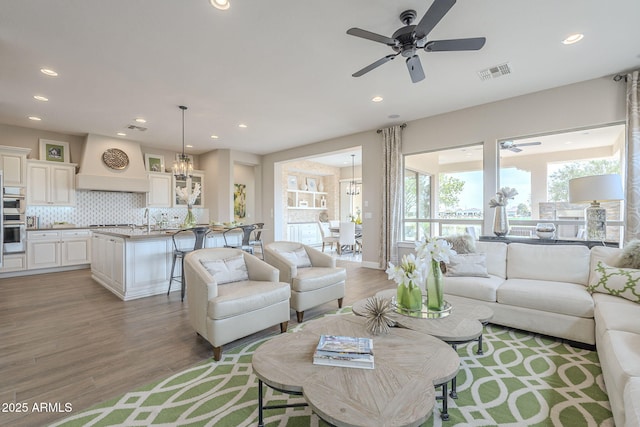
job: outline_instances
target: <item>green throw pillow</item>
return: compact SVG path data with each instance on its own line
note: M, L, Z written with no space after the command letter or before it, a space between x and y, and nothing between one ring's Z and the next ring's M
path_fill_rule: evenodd
M597 281L592 285L587 286L587 290L591 293L596 292L608 294L625 298L636 303L640 303L640 270L636 269L612 267L605 264L600 261L597 264L595 271L597 275Z

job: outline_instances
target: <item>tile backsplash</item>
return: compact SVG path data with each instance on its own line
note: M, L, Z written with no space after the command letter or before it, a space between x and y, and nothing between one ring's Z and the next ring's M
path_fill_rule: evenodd
M26 215L31 216L38 216L39 228L50 228L54 222L66 222L81 227L97 224L134 224L141 225L145 223L143 218L146 205L146 193L135 193L92 191L76 191L76 206L71 207L57 206L27 206ZM170 221L176 218L179 223L183 221L187 211L186 206L176 208L150 208L151 224L155 224L154 219L164 213ZM199 223L209 223L208 209L194 208L193 211L197 218Z

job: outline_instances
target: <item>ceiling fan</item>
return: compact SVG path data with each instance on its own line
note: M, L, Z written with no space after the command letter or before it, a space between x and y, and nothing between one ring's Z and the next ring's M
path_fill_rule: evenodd
M500 148L503 149L512 151L517 153L523 151L520 147L527 146L533 146L540 145L543 143L538 141L534 142L530 142L517 144L513 141L503 141L501 142L500 143Z
M415 51L423 48L428 52L479 50L484 46L486 40L484 37L427 41L427 36L456 2L456 0L435 0L417 25L411 25L417 16L416 10L407 10L401 13L399 17L404 26L397 30L392 36L388 37L355 27L348 30L347 34L363 38L388 45L396 52L388 55L352 74L353 77L359 77L387 62L393 60L398 54L406 58L406 63L413 83L423 80L425 76L419 57Z

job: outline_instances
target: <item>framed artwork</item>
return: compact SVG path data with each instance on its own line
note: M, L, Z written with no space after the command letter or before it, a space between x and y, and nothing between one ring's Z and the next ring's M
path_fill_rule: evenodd
M289 175L288 177L287 184L287 188L290 190L296 190L298 189L297 184L297 177L292 175Z
M234 192L234 216L235 220L243 220L246 216L246 184L234 184L235 189Z
M308 191L315 192L317 192L316 178L306 178L306 182L308 189Z
M48 161L69 163L70 161L69 142L48 140L44 139L39 139L40 160L44 160Z
M160 155L145 153L145 160L146 170L150 172L165 172L164 161L164 155Z

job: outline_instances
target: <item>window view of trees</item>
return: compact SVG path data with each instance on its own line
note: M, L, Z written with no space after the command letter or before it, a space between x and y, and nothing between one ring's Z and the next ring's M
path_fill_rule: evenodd
M588 176L608 174L620 174L620 160L615 160L599 159L601 160L577 161L563 164L559 169L549 173L548 184L548 201L559 202L569 202L569 180L576 178Z

